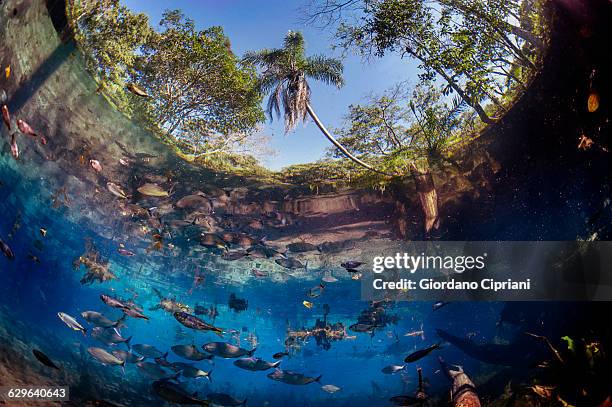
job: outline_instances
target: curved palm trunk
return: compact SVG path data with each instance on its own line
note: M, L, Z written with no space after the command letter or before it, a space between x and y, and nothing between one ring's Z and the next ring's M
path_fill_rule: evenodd
M357 157L352 154L330 134L318 117L315 113L310 104L308 103L306 107L308 113L317 126L329 141L337 148L348 158L359 165L369 170L385 175L392 175L376 169L361 160Z

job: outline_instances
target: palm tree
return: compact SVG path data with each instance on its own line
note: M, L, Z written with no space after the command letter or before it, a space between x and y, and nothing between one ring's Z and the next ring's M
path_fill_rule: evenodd
M305 121L308 115L329 141L347 157L356 163L372 171L384 174L385 173L375 169L352 154L331 135L315 113L311 105L311 92L307 79L315 79L339 88L345 83L342 76L343 66L339 60L318 55L309 57L305 57L305 44L303 36L300 32L291 31L285 36L283 49L264 49L260 51L246 53L245 62L261 67L262 71L259 81L261 92L270 94L267 104L267 113L272 121L274 115L280 117L282 107L284 115L286 133L292 131L300 121Z

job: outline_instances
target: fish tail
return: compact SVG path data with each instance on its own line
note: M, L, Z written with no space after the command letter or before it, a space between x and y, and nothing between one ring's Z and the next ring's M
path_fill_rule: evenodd
M207 373L206 377L211 384L212 382L212 370L211 370Z
M133 336L130 336L130 337L126 339L125 343L130 351L131 351L131 346L130 341L132 340Z
M322 377L322 375L319 375L316 379L315 377L315 382L320 383L318 384L322 383L320 381Z
M243 402L242 401L241 405L246 405L247 401L246 397Z
M120 364L122 371L123 375L125 375L125 368L126 360L123 360L121 364Z
M167 359L167 357L169 353L168 351L166 352L162 355L162 359Z
M282 360L280 360L272 364L273 369L274 368L279 368L277 367L281 364Z
M88 336L86 335L87 331L87 328L83 327L81 330L81 332L82 332L84 336Z
M257 348L253 348L253 349L247 352L247 354L249 357L253 355L255 353L256 349Z

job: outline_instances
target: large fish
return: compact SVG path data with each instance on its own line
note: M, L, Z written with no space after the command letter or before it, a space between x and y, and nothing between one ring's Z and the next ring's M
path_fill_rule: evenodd
M131 336L128 338L123 338L118 332L115 328L110 328L94 327L91 334L92 337L102 343L111 346L120 343L125 343L128 348L130 348L130 342L132 338Z
M163 353L153 346L146 344L136 344L132 346L132 350L143 356L150 358L166 357L169 352Z
M206 359L211 359L214 355L210 355L199 352L196 345L175 345L171 347L171 350L177 355L185 359L196 361L200 361Z
M264 371L272 368L276 368L280 365L281 361L280 360L276 362L272 363L256 357L250 357L246 358L242 358L237 360L233 362L234 365L240 368L251 371Z
M112 354L118 358L126 361L126 363L130 363L135 364L144 361L145 357L144 356L140 356L133 354L130 350L129 352L124 350L114 350L110 352Z
M182 312L176 312L173 314L175 319L183 325L191 329L197 330L208 331L216 332L219 336L223 336L223 329L212 325L207 323L194 315L189 314L181 311Z
M207 407L210 405L209 400L202 400L198 399L196 394L190 394L180 385L169 380L158 380L152 383L152 387L155 393L161 398L172 403L186 405L197 405Z
M126 361L118 358L105 350L101 348L93 347L89 347L91 348L87 348L87 352L95 359L99 362L105 365L114 365L121 366L123 371Z
M239 400L227 394L221 393L209 393L206 398L212 403L217 406L230 407L235 407L239 406L246 405L247 399Z
M125 302L121 300L114 297L108 296L110 295L101 294L100 299L107 305L111 307L121 309L125 309L129 308L129 305Z
M428 355L433 351L436 349L440 348L440 344L434 344L427 348L421 349L412 353L405 357L404 362L409 363L415 362Z
M316 382L319 383L322 376L314 377L309 377L302 374L290 371L282 370L277 368L274 372L268 374L267 377L273 380L282 382L287 384L296 385L305 385Z
M204 377L208 379L210 381L212 381L211 376L212 371L207 372L197 368L193 366L185 366L184 368L180 370L181 375L188 378L197 378Z
M85 311L80 314L86 321L98 327L105 328L118 328L125 327L124 322L126 316L125 315L116 321L111 320L100 313L95 311Z
M211 342L201 346L205 351L216 356L224 358L239 358L245 356L252 356L257 349L247 350L239 347L225 342Z
M77 322L75 318L67 314L62 312L58 312L58 316L67 326L76 331L81 331L85 336L86 334L87 329L83 327L80 323Z

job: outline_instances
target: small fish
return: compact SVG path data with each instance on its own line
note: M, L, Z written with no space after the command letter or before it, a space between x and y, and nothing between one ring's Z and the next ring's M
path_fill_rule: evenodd
M5 68L5 79L9 79L11 74L11 69L10 65Z
M326 287L322 284L318 284L320 285L313 287L308 291L307 296L311 298L317 298L321 296L325 288Z
M39 230L40 234L42 237L46 237L47 233L47 230L44 228L40 228Z
M46 137L45 136L41 136L40 141L41 145L47 145L48 142Z
M4 124L5 124L9 131L11 131L12 130L11 125L11 119L9 110L7 106L5 105L3 105L1 109L2 111L2 116Z
M391 365L384 367L381 371L382 373L387 374L394 374L400 371L405 370L406 366L407 365Z
M338 279L333 276L334 275L329 274L325 276L324 276L321 280L326 283L333 283L338 281Z
M128 90L128 91L140 97L147 98L151 97L148 93L133 83L129 83L125 86Z
M89 162L94 171L98 173L102 172L102 167L101 163L98 160L92 159L91 158Z
M88 347L87 351L94 359L101 363L105 365L114 365L121 366L123 371L126 361L118 358L105 350L101 348L95 347Z
M156 184L150 183L146 183L142 185L136 190L139 192L143 195L155 197L165 197L170 196L168 192L164 190Z
M27 256L28 259L38 264L42 263L38 257L38 256L31 254L33 253L28 253Z
M215 234L211 233L205 233L200 236L200 245L209 248L213 248L224 250L228 250L228 245L222 238Z
M431 345L431 346L414 352L405 357L404 362L409 363L415 362L428 355L433 351L441 347L439 343L437 344Z
M259 270L255 269L251 269L252 274L256 277L259 278L267 277L268 275L268 274Z
M2 252L8 259L13 260L15 259L15 256L12 250L8 244L6 243L0 238L0 249Z
M597 111L599 107L600 102L600 98L598 93L596 91L592 90L589 95L587 102L587 108L589 113L593 113Z
M450 302L438 301L439 302L435 302L432 306L433 311L436 311L445 306L449 304L450 304Z
M82 325L77 322L75 318L67 314L62 312L58 312L57 314L58 316L67 326L76 331L81 331L85 336L87 330Z
M337 392L341 391L341 388L337 386L331 384L327 384L327 385L320 386L322 390L328 393L333 394Z
M38 135L30 125L26 122L24 120L18 119L16 123L18 128L20 132L26 135L33 137L37 137Z
M361 266L364 263L357 261L346 261L348 262L341 263L341 267L342 267L348 270L354 270Z
M122 248L118 248L117 250L120 255L128 257L135 256L135 253L129 250Z
M306 300L305 299L302 303L306 308L311 309L314 305L313 303Z
M107 189L114 195L118 197L123 199L127 198L127 196L123 190L117 185L111 182L107 182Z
M33 349L32 351L37 360L47 367L49 367L53 368L57 370L61 370L60 369L47 355L40 351L36 349Z
M277 352L272 356L274 360L275 359L280 359L284 357L284 356L288 356L290 354L287 352Z
M129 308L129 304L123 301L105 294L101 294L100 299L107 305L114 308L123 309Z

